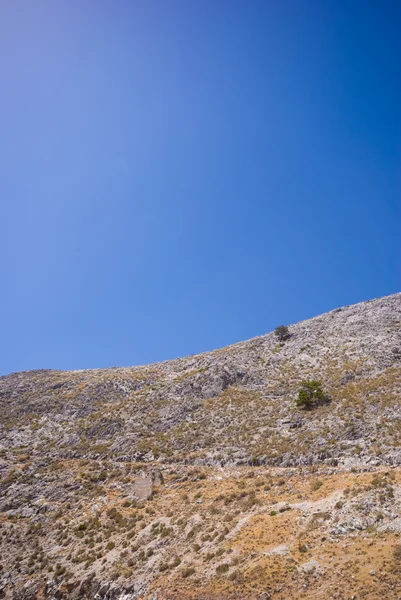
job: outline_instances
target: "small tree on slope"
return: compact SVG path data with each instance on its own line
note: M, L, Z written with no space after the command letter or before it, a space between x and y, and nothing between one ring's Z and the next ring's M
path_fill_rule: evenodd
M289 338L290 334L287 326L283 325L281 325L275 328L275 334L279 341L282 342Z
M321 382L314 380L309 381L303 381L301 384L296 401L297 406L308 409L320 404L327 402L328 398L323 391Z

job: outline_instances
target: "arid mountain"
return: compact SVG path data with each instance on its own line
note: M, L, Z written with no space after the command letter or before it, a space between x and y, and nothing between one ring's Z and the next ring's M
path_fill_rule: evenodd
M127 600L232 599L354 599L399 598L401 590L401 293L337 310L289 327L289 336L281 343L274 332L233 346L195 356L139 367L65 372L45 370L11 374L0 378L0 598L119 598ZM299 389L304 381L320 380L326 399L306 409L296 405Z

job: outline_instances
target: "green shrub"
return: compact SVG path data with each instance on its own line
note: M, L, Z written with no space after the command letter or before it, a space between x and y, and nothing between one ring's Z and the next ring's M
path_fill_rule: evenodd
M280 342L284 342L286 340L290 337L290 334L287 326L282 325L277 327L276 327L274 332L277 338Z
M173 567L173 568L178 566L181 562L181 560L178 555L176 555L173 561L170 566Z
M303 408L309 409L320 404L327 402L328 398L323 391L321 382L314 380L309 381L303 381L300 388L298 392L298 396L296 400L296 405Z
M229 565L226 563L222 563L224 564L219 565L216 567L216 571L218 574L222 574L227 573L229 569Z
M320 489L323 485L323 481L319 480L315 480L311 485L311 489L312 491L316 491Z

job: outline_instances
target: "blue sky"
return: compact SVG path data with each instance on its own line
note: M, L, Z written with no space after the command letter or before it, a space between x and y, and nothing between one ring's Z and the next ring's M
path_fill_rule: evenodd
M268 332L277 325L295 322L338 307L401 290L400 206L401 178L401 3L392 1L318 0L211 1L137 0L3 0L0 5L0 93L1 313L0 373L37 368L71 369L147 363L208 350Z

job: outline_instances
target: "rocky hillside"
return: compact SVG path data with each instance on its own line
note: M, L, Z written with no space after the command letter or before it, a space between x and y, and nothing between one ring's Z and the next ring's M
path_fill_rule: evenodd
M148 366L67 372L45 370L16 373L0 378L0 598L122 598L128 599L231 598L398 598L400 594L401 545L397 544L401 525L401 324L401 293L337 310L288 327L290 336L282 342L272 333L216 351ZM302 380L320 380L328 401L307 411L295 403Z
M291 466L323 461L327 464L376 463L398 464L401 460L398 444L401 422L399 395L401 383L401 293L389 297L339 309L289 327L290 338L281 344L272 333L216 351L142 367L64 372L44 370L19 373L0 378L0 409L2 413L0 448L3 452L25 447L29 449L31 459L42 457L103 459L110 457L123 461L160 461L164 463L219 465L262 464ZM300 411L294 403L300 383L304 379L320 379L332 401L329 405L307 413Z

